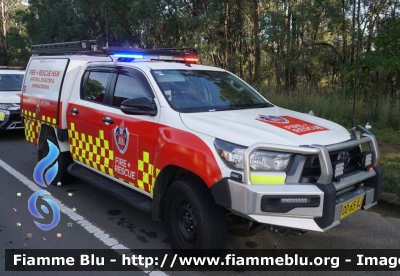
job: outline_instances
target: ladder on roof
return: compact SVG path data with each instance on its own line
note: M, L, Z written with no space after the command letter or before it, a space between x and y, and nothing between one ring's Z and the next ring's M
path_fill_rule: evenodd
M78 54L100 56L114 56L120 61L131 61L137 59L144 59L192 63L197 63L199 59L197 50L193 48L171 48L149 49L144 49L121 47L110 47L105 49L99 50L96 40L84 40L79 41L56 43L31 45L31 51L33 55L69 55Z

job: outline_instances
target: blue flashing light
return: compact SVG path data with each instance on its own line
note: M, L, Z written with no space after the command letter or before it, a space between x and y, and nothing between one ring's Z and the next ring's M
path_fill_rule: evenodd
M129 58L142 59L144 58L143 55L133 54L117 53L119 54L114 54L114 56L121 58Z

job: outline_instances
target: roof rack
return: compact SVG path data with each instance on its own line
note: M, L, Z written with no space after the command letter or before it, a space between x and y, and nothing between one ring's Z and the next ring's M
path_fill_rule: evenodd
M44 55L65 54L81 54L96 51L97 49L97 40L84 40L82 41L65 42L59 43L45 44L31 45L31 50L32 54Z
M197 49L191 48L171 48L149 49L145 49L121 47L111 47L98 50L97 40L84 40L82 41L78 41L58 43L32 45L31 50L32 54L41 55L68 55L75 54L113 56L119 59L117 61L131 61L137 59L144 59L192 63L196 63L199 61Z

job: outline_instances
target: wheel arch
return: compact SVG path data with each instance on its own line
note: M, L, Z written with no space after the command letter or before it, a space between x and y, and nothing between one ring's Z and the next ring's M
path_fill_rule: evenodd
M42 123L40 127L37 146L38 151L42 150L43 146L45 142L45 138L49 135L54 135L56 138L58 142L58 146L60 150L60 152L64 152L69 151L69 142L68 140L63 142L59 139L57 130L54 126L50 126Z
M153 210L152 214L153 220L164 220L164 202L167 191L171 184L176 180L185 178L192 177L199 179L208 190L207 184L201 178L201 177L197 175L193 172L189 170L179 166L173 165L168 165L161 170L156 179L154 188L153 193Z

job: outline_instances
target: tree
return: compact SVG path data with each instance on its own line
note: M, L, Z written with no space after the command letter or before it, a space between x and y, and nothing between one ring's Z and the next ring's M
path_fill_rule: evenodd
M21 0L1 0L1 34L1 44L2 58L2 62L4 65L8 65L9 61L8 52L8 40L10 25L10 23L12 19L12 13L20 6L21 2Z

